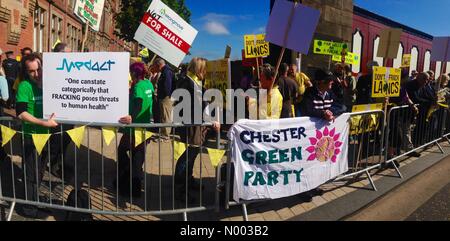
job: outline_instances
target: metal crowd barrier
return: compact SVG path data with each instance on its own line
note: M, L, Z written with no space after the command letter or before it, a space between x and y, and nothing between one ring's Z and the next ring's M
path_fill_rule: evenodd
M30 180L26 180L27 166L23 160L25 145L25 140L23 132L19 132L8 144L8 157L0 161L0 201L6 202L10 204L7 220L11 220L13 211L30 205L36 207L83 213L111 216L138 216L183 214L183 220L187 220L187 213L205 210L214 208L214 194L216 190L216 183L214 175L210 176L204 175L206 159L202 153L206 153L207 144L214 149L219 141L203 144L199 146L190 145L189 140L180 140L174 131L190 128L195 125L169 124L136 124L130 125L112 124L107 126L115 129L114 137L108 147L105 143L101 128L106 124L96 123L70 122L59 122L58 132L53 136L58 140L49 140L41 156L34 152L35 164L33 174L43 172L43 179L39 181L39 175L35 175L38 189L36 196L30 194ZM143 142L144 147L140 154L144 153L142 186L137 195L133 195L133 178L138 178L133 175L134 170L133 165L135 151L126 151L130 158L124 158L119 167L119 149L121 132L128 132L130 137L127 150L134 150L133 129L123 129L128 127L141 128L154 133L151 140ZM185 153L189 156L190 151L199 152L194 163L194 174L199 186L192 186L188 177L188 168L179 170L186 170L182 175L183 181L176 182L175 177L176 161L174 157L174 147L175 141L189 143ZM82 146L78 149L73 143L73 151L65 149L71 148L68 144L72 142L64 132L76 126L86 126L85 136ZM75 206L68 206L66 202L69 191L83 189L89 193L90 201L89 207L81 207L77 205L78 192L74 192L75 196ZM54 142L60 145L56 148L61 148L61 155L57 157L62 167L59 175L53 174L52 165L50 159L51 148L55 148ZM0 118L0 124L15 130L21 130L21 123L15 119L9 118ZM162 128L171 128L171 133L169 141L163 141L161 133ZM118 176L121 170L129 170L129 180L125 180L125 184L121 186L121 180L125 179ZM129 184L129 188L124 188L125 194L119 195L119 187L124 187ZM203 124L194 126L209 127L213 124ZM178 184L184 182L185 187L179 188ZM212 137L220 138L220 134ZM46 164L40 166L41 162Z

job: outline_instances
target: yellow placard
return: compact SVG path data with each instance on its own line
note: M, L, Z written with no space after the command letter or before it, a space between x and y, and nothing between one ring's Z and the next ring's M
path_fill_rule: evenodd
M244 44L245 58L251 58L266 57L270 55L270 51L269 42L265 42L265 34L259 34L257 35L244 35Z
M314 40L314 52L315 54L332 55L342 56L344 54L342 53L347 53L348 45L345 43L334 42L321 40Z
M410 67L411 61L411 54L407 54L403 55L403 57L401 67Z
M145 48L139 52L140 56L145 57L143 58L148 58L149 56L149 50L146 48Z
M348 51L345 57L345 64L354 65L359 65L360 61L360 56L357 54L352 53ZM332 60L336 62L343 62L342 59L342 55L333 55Z
M217 89L221 91L223 98L223 106L225 106L226 100L226 90L231 88L231 67L229 59L220 59L222 60L208 61L207 64L207 69L205 81L205 89Z
M372 98L395 97L399 97L400 95L401 71L401 69L392 68L384 67L373 67L372 93Z
M360 134L374 131L378 129L379 127L380 122L377 114L372 114L368 115L362 115L352 116L350 119L350 135L356 135Z
M352 111L353 113L360 112L368 111L381 110L383 109L383 104L381 103L377 103L379 104L375 104L359 105L355 105L352 107Z

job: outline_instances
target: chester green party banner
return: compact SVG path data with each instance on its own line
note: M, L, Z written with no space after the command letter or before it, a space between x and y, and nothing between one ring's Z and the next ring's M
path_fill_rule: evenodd
M348 171L348 158L349 114L343 114L332 123L319 118L303 118L272 120L240 120L230 130L229 137L232 142L231 156L235 166L234 187L233 199L236 201L245 200L276 199L296 195L314 189L332 179Z

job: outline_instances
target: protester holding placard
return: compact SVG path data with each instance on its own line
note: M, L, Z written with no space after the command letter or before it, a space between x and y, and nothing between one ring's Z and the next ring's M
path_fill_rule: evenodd
M118 157L119 179L114 181L115 186L118 182L119 194L125 196L129 196L131 191L132 197L140 197L142 186L143 172L142 167L145 160L145 149L148 139L136 146L135 139L136 134L132 128L127 128L124 132L124 134L120 141L118 149ZM136 123L149 124L152 119L152 111L154 90L153 85L149 80L145 78L147 71L144 63L140 62L136 62L129 67L133 85L130 94L130 116L124 117L119 121L125 124ZM130 167L130 156L126 153L130 150L132 158ZM132 170L132 175L130 178L130 169ZM132 188L130 191L130 179ZM138 132L137 135L142 134Z
M187 149L183 153L179 158L175 170L175 192L177 200L183 200L186 196L186 186L191 190L199 190L202 188L198 182L193 178L193 171L195 160L200 152L200 147L205 142L208 130L210 128L198 125L193 126L177 128L176 131L180 136L180 140L188 145ZM189 64L186 75L181 78L178 83L177 88L187 90L190 95L191 102L189 108L191 114L183 113L180 114L190 116L190 123L182 123L185 124L201 124L194 121L199 118L195 116L196 112L194 110L200 107L202 111L199 113L204 113L205 109L209 104L203 100L203 93L206 91L203 82L205 80L207 67L206 66L207 60L203 58L194 57ZM217 132L220 131L220 123L210 120L203 119L209 116L207 115L200 119L203 123L209 121L213 123L212 129ZM176 105L183 104L183 102L179 103L177 101ZM189 191L188 197L189 199L191 193Z
M43 116L42 93L42 60L38 54L34 53L23 57L21 64L21 71L20 75L21 81L18 87L17 94L16 116L23 121L24 143L23 158L22 156L25 179L27 201L39 201L39 187L41 183L46 165L48 161L46 151L38 157L36 150L31 134L49 134L49 128L57 127L58 123L53 118L55 117L54 113L48 121L40 120ZM25 215L33 217L37 215L38 211L35 206L25 206L23 209ZM57 150L59 142L50 140L50 150Z
M279 119L281 118L283 103L283 97L281 93L277 84L275 84L275 69L269 64L265 64L261 67L261 71L260 81L261 89L266 91L266 95L263 96L260 94L258 99L252 98L249 99L249 109L250 119L257 119L261 120L266 119Z

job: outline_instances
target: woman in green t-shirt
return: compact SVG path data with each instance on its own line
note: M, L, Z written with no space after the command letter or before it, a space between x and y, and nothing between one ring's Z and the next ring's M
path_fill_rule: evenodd
M114 185L119 184L119 194L125 196L129 196L131 191L132 197L140 197L141 193L143 175L144 175L142 167L145 160L145 148L148 141L146 141L135 147L135 134L133 128L126 128L123 136L121 139L118 149L119 180L114 180ZM139 62L131 65L130 68L130 72L132 80L130 95L130 116L127 116L120 119L120 122L124 124L138 123L147 124L151 123L152 117L152 112L154 89L153 85L149 80L144 78L148 72L144 63ZM131 149L132 162L130 167L130 158L127 153ZM130 180L132 184L132 190L130 190ZM131 176L130 173L130 169L131 167Z

